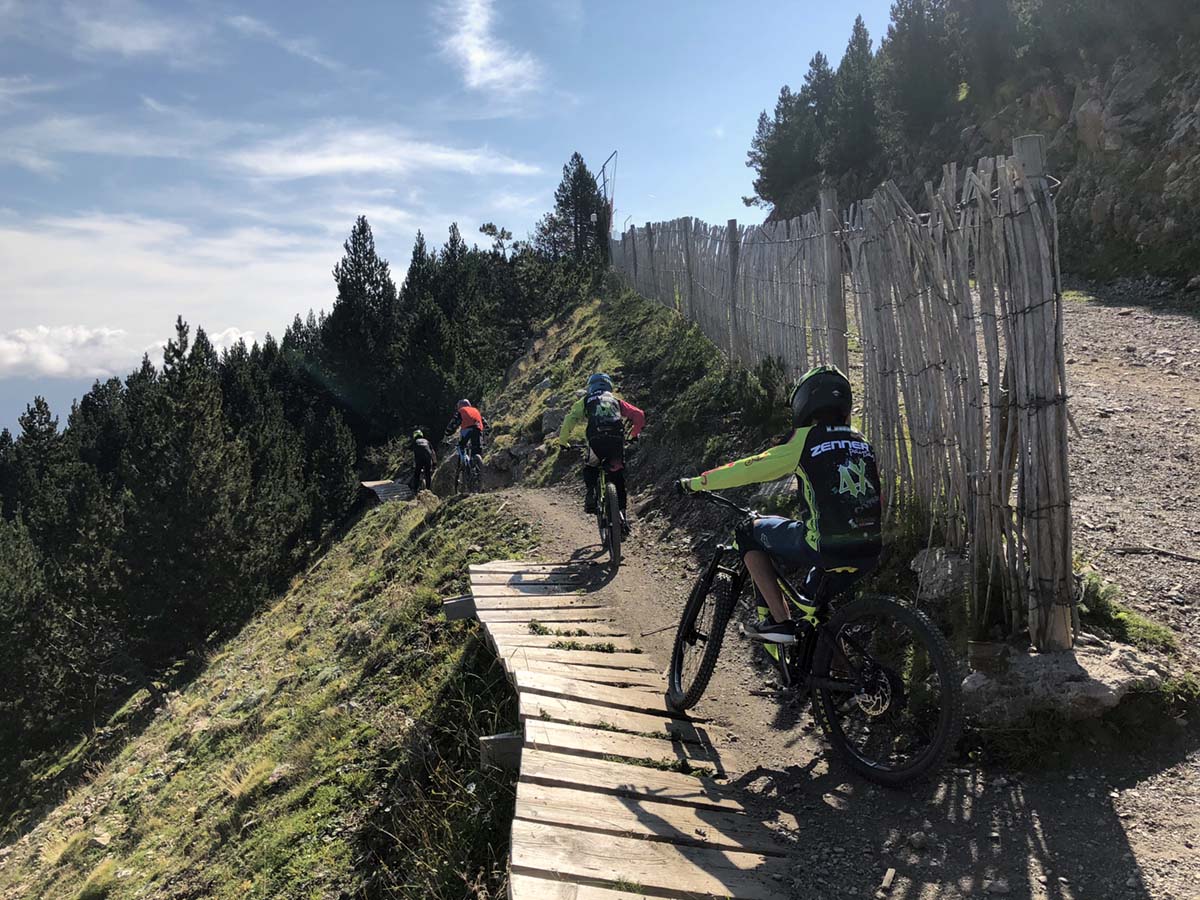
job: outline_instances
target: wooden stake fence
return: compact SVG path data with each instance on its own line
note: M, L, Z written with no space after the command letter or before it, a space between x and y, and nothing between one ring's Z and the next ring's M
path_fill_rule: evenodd
M916 212L891 182L842 213L832 192L822 194L821 209L797 219L751 227L713 226L688 218L631 229L614 248L613 261L638 291L694 321L732 359L750 367L767 358L780 358L793 379L816 364L833 363L849 370L845 292L848 282L862 362L861 405L865 432L876 447L884 482L893 486L892 510L913 512L974 561L977 575L970 615L978 638L996 624L1011 634L1027 623L1036 647L1045 650L1070 648L1073 589L1065 369L1056 210L1042 167L1042 139L1034 136L1016 141L1014 158L984 158L973 171L945 166L941 186L926 185L923 215Z

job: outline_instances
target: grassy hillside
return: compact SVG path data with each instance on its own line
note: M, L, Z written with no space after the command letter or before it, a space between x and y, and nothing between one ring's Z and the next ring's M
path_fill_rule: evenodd
M647 412L646 452L636 471L641 484L666 478L679 467L711 465L734 453L745 453L786 429L789 420L783 406L788 391L781 368L767 363L752 372L729 364L700 329L671 311L632 292L614 277L607 280L596 296L550 324L524 357L510 368L504 386L489 400L486 411L493 423L491 460L504 466L503 453L531 461L522 473L527 480L544 481L560 471L556 445L552 440L545 453L533 451L547 438L557 434L557 423L547 432L542 416L549 411L567 409L592 372L606 371L615 377L618 393Z
M309 574L207 661L203 671L183 689L171 695L139 734L17 841L0 848L0 898L442 897L487 896L501 888L513 789L503 778L476 769L477 736L504 730L514 722L511 693L472 624L446 623L439 613L439 599L464 588L467 562L518 554L532 545L531 534L488 497L445 503L395 503L369 511Z

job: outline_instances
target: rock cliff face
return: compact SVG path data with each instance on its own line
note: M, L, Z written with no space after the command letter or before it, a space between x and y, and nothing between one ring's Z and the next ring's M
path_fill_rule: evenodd
M981 156L1010 152L1013 137L1040 131L1049 141L1049 172L1063 182L1057 195L1062 227L1064 268L1104 276L1145 270L1189 280L1200 274L1200 47L1181 43L1165 54L1161 47L1146 47L1100 69L1080 61L1077 74L1031 73L1007 103L992 113L965 111L937 125L927 142L906 159L891 160L892 175L907 193L919 197L924 179L940 180L940 165L949 160L976 162ZM854 195L855 185L838 185L846 199Z

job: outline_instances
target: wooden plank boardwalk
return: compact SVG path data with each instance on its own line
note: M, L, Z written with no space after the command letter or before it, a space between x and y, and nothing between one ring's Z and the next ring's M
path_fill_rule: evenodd
M372 481L370 482L360 482L361 488L372 493L379 503L390 502L396 500L411 500L415 497L409 484L399 481Z
M515 900L636 900L642 898L774 898L788 896L791 875L786 846L744 806L722 779L731 761L727 752L713 746L703 721L672 712L665 704L662 667L639 649L633 638L615 622L600 590L590 589L588 566L498 561L469 568L475 613L517 693L523 732L517 797L512 828L509 896Z

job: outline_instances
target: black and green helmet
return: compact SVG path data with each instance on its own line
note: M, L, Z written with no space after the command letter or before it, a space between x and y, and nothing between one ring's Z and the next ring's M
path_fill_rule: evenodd
M808 425L821 411L835 414L841 419L849 420L853 403L852 388L846 376L835 366L819 366L812 369L801 378L792 395L791 402L793 426L798 428Z

